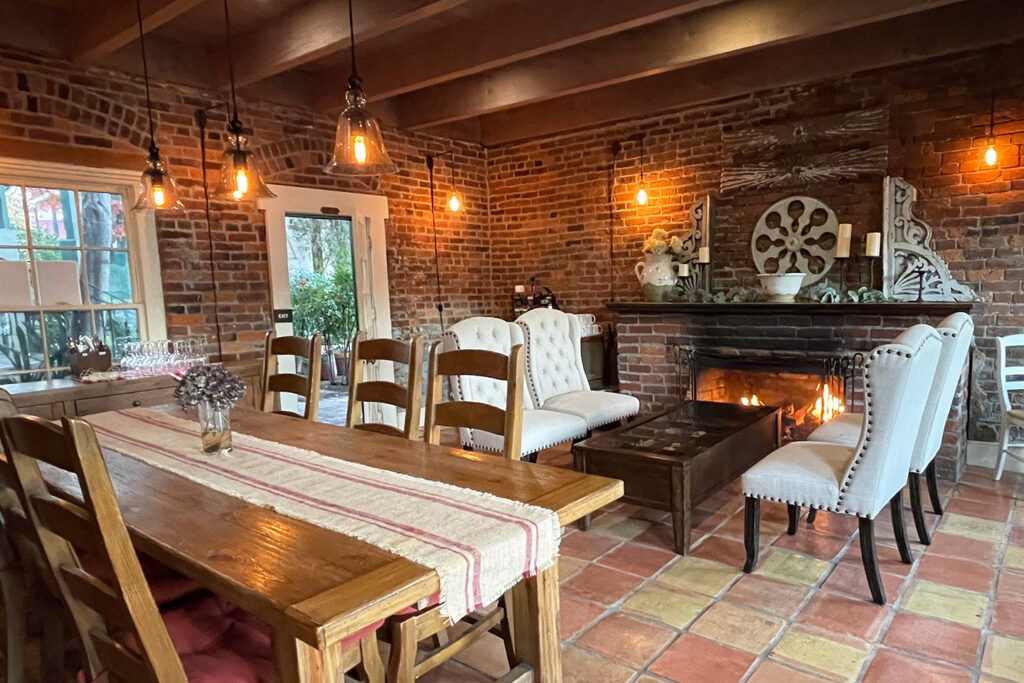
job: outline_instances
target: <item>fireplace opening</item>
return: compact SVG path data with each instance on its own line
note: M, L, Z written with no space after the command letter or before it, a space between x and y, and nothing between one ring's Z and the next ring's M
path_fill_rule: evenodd
M698 400L779 407L781 411L782 442L804 440L817 427L848 409L847 385L852 378L853 361L845 355L825 355L719 348L690 350L688 357L692 395Z

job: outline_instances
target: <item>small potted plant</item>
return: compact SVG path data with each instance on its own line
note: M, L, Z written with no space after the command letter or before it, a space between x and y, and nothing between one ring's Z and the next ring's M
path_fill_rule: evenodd
M203 451L208 454L217 455L225 455L231 451L232 445L230 426L230 410L238 400L245 396L246 388L244 382L221 365L210 365L194 366L186 372L174 394L175 400L182 408L197 407L202 437Z
M649 237L644 240L643 247L644 261L636 262L635 273L644 290L645 295L649 301L664 301L671 297L677 277L677 273L673 258L681 254L684 242L679 237L670 235L667 231L661 228L656 228Z

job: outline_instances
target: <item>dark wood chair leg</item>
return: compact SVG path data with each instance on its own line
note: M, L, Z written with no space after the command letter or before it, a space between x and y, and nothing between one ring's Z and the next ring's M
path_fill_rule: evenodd
M810 508L808 512L807 519L807 524L812 525L814 524L817 516L818 510L814 508Z
M788 504L788 522L787 535L795 535L797 532L798 523L801 511L801 506L794 504Z
M901 559L905 564L913 564L913 554L909 544L903 511L903 504L902 489L893 496L890 502L891 521L893 526L895 539L898 547Z
M745 517L744 540L746 552L746 560L743 570L746 573L751 573L756 563L759 547L759 509L760 499L748 495L745 500Z
M939 494L935 459L926 467L925 472L930 498L934 513L938 515L943 515L943 508Z
M574 470L582 473L586 473L586 460L585 455L581 453L576 449L575 444L571 450L573 461ZM585 532L590 530L591 522L591 517L589 514L580 518L576 523L578 529ZM588 437L590 433L588 430Z
M862 561L873 601L880 605L886 604L886 598L877 559L874 535L874 520L865 518L859 518L859 532Z
M920 542L925 545L930 545L930 535L928 530L923 508L921 497L921 487L920 474L911 472L909 476L910 500L915 525Z

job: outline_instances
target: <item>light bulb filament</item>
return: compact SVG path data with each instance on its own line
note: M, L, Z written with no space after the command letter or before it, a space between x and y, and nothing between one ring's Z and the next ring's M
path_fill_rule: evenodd
M166 202L166 195L164 189L159 185L153 185L150 192L152 204L157 208L162 208Z
M989 145L985 153L985 161L988 166L992 166L996 164L997 160L998 160L997 151L994 145Z
M448 203L449 209L453 212L458 212L461 207L461 203L457 194L458 193L453 192L450 198Z
M642 186L637 193L636 200L639 205L646 205L648 200L648 196L645 189Z
M238 168L235 173L235 193L236 197L240 195L243 196L249 192L249 178L245 168Z
M354 157L358 164L362 164L366 163L368 154L366 140L363 136L358 135L353 138L352 146Z

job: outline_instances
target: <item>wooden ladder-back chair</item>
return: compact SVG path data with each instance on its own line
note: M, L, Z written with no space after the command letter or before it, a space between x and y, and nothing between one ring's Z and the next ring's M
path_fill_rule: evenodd
M24 547L24 543L19 541L28 527L16 493L12 469L5 463L0 466L0 546L0 591L2 591L6 644L5 650L6 676L7 683L23 683L25 679L24 654L26 639L26 611L27 593L26 576L19 554L19 545ZM16 416L18 412L11 396L6 390L0 389L0 418Z
M353 338L351 351L350 388L346 427L366 430L415 440L419 440L420 422L420 409L422 401L422 377L423 337L415 334L409 342L384 338L368 339L365 332L359 330ZM390 361L409 366L407 387L388 381L363 381L365 364L378 361ZM362 421L362 406L364 402L389 404L405 411L404 429L381 423L366 423Z
M316 421L318 417L320 393L322 336L316 333L310 338L295 336L277 337L275 332L271 330L266 333L262 385L262 411L271 412ZM298 414L290 411L274 410L275 394L290 393L304 398L305 402L303 414ZM296 373L278 373L278 357L282 355L305 359L309 376L303 376Z
M86 422L63 418L63 429L34 417L10 417L0 421L4 450L17 478L20 501L33 529L35 542L64 601L79 636L88 673L92 678L107 670L116 681L186 682L185 672L147 584L119 510L112 485L95 434ZM86 504L78 505L51 495L40 473L39 461L76 476ZM110 564L114 581L108 583L85 571L79 561L75 546ZM133 651L112 634L119 631L132 635L138 647Z
M436 342L432 347L429 364L425 437L428 443L439 444L441 427L464 427L492 433L504 437L503 455L517 461L521 459L523 401L524 350L522 345L513 346L509 355L478 349L441 350L442 342ZM486 377L507 382L505 409L488 404L470 401L453 401L441 402L444 376L464 376L468 375Z
M513 346L508 356L497 352L475 349L441 351L443 342L439 341L431 349L429 366L425 438L428 443L439 444L441 426L474 428L504 437L504 457L517 461L521 460L521 434L522 430L524 354L522 345ZM437 604L392 617L388 622L392 647L388 668L388 680L405 683L429 672L492 630L503 639L510 666L516 663L505 599L501 599L493 609L477 612L464 619L473 625L449 643L446 638L448 623ZM488 404L470 401L441 401L444 376L468 376L472 375L507 381L507 395L504 409ZM417 659L418 644L429 638L436 639L435 646ZM528 680L529 674L516 667L505 680Z

